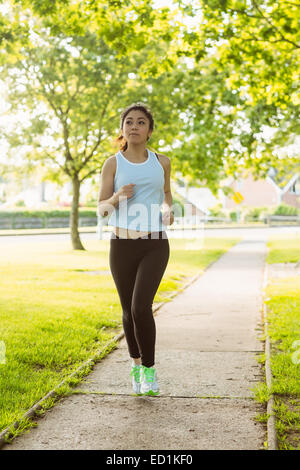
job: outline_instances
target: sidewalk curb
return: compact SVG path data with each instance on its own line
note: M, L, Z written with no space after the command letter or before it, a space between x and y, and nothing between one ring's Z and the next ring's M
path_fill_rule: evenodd
M270 359L271 355L270 350L270 340L268 334L267 309L266 303L265 302L266 298L265 289L267 285L268 281L268 265L265 261L264 273L263 290L263 313L265 336L266 336L265 343L265 370L266 382L268 390L272 389L271 388L272 382L272 374L270 364ZM267 405L267 413L268 417L267 426L267 450L278 450L278 444L276 430L276 421L274 409L274 398L273 393L269 399Z
M56 397L58 389L69 381L73 377L74 377L79 373L87 366L95 363L100 355L104 353L106 349L110 347L113 343L118 342L125 336L123 328L120 333L107 343L103 348L99 350L89 359L82 364L72 373L68 376L59 384L56 387L43 397L35 404L18 420L11 424L0 433L0 450L7 443L7 439L13 436L13 430L16 430L23 419L29 419L34 417L36 411L40 410L47 399ZM164 298L168 300L171 299L179 294L187 288L199 278L208 268L212 266L217 259L213 261L201 271L187 281L188 282L175 291ZM153 308L153 315L155 316L157 311L166 303L162 301Z

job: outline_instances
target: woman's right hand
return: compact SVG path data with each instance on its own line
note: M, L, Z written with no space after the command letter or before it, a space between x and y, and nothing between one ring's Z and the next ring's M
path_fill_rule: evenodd
M135 184L129 184L123 186L117 191L116 196L119 201L120 201L131 198L134 194L134 188Z

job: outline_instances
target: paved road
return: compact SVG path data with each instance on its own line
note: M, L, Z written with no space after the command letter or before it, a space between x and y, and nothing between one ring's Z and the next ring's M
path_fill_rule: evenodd
M157 336L156 363L161 391L160 397L131 397L130 363L124 339L119 343L119 347L97 365L92 372L76 390L81 393L63 399L40 420L37 427L15 439L11 445L6 445L3 450L30 449L149 449L153 450L172 449L214 449L253 450L262 448L266 437L264 424L254 421L260 406L252 399L251 389L261 378L261 370L255 357L262 352L263 346L258 337L261 333L261 317L263 270L266 251L266 231L254 232L250 229L251 236L247 236L207 269L198 280L160 309L156 316Z

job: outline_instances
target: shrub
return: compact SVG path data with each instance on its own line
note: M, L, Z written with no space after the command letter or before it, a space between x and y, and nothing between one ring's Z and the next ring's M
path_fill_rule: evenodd
M280 204L282 205L277 206L275 210L272 214L275 215L297 215L299 214L299 210L295 207L284 204Z
M257 221L261 219L262 217L262 213L268 210L267 209L266 207L255 207L251 209L250 209L245 216L245 220L248 221Z
M237 212L235 211L231 211L229 215L230 215L230 219L235 222L236 220L237 222Z
M15 205L18 207L25 207L26 206L24 201L23 200L19 200Z
M19 210L0 210L0 218L8 218L26 217L30 218L35 217L40 217L44 218L53 217L70 217L70 209L66 209L36 210L23 210L17 209ZM82 217L92 217L96 216L96 208L92 210L92 209L79 208L79 215Z
M220 209L222 209L222 205L220 204L218 204L213 207L209 209L210 213L210 216L215 217L219 217L226 218L226 214Z
M184 202L183 198L176 193L175 196L173 193L173 208L175 217L179 217L181 216L183 217L185 212L184 209Z

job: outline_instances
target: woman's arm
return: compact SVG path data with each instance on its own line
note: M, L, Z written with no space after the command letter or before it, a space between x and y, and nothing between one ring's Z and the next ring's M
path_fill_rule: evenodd
M100 180L100 187L98 199L98 216L105 217L110 215L118 204L119 200L116 193L114 193L114 185L115 161L115 157L113 156L107 159L104 163L102 169Z
M171 176L171 163L170 158L163 155L159 155L161 158L161 162L163 166L165 175L165 179L164 190L165 195L164 200L162 205L163 213L163 223L166 225L171 225L174 221L174 212L172 211L173 199L171 191L170 174Z

